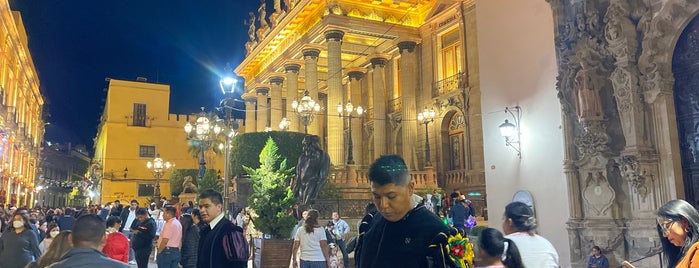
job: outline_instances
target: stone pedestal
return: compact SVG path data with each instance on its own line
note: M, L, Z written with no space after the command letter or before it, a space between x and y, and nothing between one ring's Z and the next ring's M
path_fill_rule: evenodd
M179 203L184 204L188 204L190 200L191 201L196 204L197 194L198 193L181 193L179 196Z

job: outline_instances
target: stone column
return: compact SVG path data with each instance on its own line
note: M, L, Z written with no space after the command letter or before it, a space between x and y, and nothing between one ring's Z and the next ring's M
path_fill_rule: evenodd
M349 99L355 107L362 106L366 110L367 107L362 104L362 78L364 77L364 73L360 71L353 71L348 74L350 83L350 89ZM367 115L362 115L362 117L360 118L353 119L351 123L352 125L352 129L353 149L352 151L355 162L359 164L363 163L362 142L362 126L363 118Z
M256 95L246 93L243 97L245 104L245 132L248 133L256 132L257 127L256 120L256 103L257 99Z
M270 126L274 129L278 129L282 118L282 86L284 79L282 76L274 76L269 79L271 85L270 98Z
M269 91L269 87L256 87L257 99L257 116L258 114L257 123L257 132L263 132L268 125L269 117L269 108L267 102L267 95Z
M298 115L292 107L292 102L298 98L298 76L300 69L300 65L293 63L284 65L286 73L286 117L291 123L289 127L289 131L297 132L302 128L298 119Z
M386 99L384 71L387 59L379 57L370 59L373 70L373 119L372 117L374 128L373 132L374 146L374 159L386 154L387 153L386 146Z
M318 72L317 63L320 50L313 48L307 48L302 51L304 57L305 69L305 87L312 99L319 103L318 94ZM315 135L321 135L318 126L317 120L315 120L308 125L308 134Z
M325 33L328 49L328 76L327 80L328 90L328 106L332 107L343 102L342 91L342 80L343 76L342 72L341 49L342 39L345 32L338 30L330 30ZM343 165L347 162L347 158L345 148L345 144L343 118L331 113L329 107L326 114L328 137L328 151L332 165Z
M400 78L402 109L402 151L402 155L409 169L414 170L417 166L417 154L414 146L408 146L411 144L417 144L417 133L418 122L412 119L417 118L417 112L416 95L418 83L418 68L417 54L415 50L417 44L412 41L404 41L397 44L401 55L400 66Z

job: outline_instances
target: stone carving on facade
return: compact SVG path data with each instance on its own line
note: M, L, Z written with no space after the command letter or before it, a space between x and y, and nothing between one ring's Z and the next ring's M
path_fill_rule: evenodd
M390 115L389 114L390 118L389 120L391 127L392 131L395 132L399 131L402 125L401 123L402 121L402 114L399 112L398 112Z
M244 24L249 26L248 30L248 34L249 40L245 43L246 50L248 54L252 52L252 51L257 45L257 40L255 34L256 29L255 27L255 23L256 21L254 13L250 12L249 13L250 19L245 21Z
M692 162L697 163L699 160L699 135L688 135L686 139L686 143L688 147L690 153L692 157Z
M620 158L619 169L622 177L629 183L635 193L641 196L644 201L648 195L649 190L646 184L646 178L641 174L640 167L639 163L636 157L632 156L624 156Z
M580 63L581 68L576 74L574 82L574 89L576 93L577 114L580 122L584 123L590 121L597 121L602 120L604 116L599 93L600 84L599 86L598 77L595 67L589 65L586 60L582 59Z
M584 128L583 133L576 138L574 142L578 150L579 155L579 159L583 159L592 157L597 155L601 153L607 153L609 150L608 146L609 138L608 134L604 130L603 125L598 122L594 125L590 125Z
M266 36L268 33L269 29L269 25L267 21L266 2L265 0L261 0L261 4L258 10L258 20L260 24L259 28L257 30L257 39L259 40L263 40Z
M281 19L286 13L281 9L281 5L280 0L274 0L273 5L273 12L270 14L269 19L271 27L271 28L275 28L279 23Z
M602 170L588 172L585 176L585 187L583 191L583 197L588 205L588 212L595 213L591 216L612 216L607 212L612 205L616 195L605 176Z

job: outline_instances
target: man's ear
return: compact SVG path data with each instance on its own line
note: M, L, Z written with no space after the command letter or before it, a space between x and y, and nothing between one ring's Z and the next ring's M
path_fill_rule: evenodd
M412 180L411 180L408 185L409 191L410 194L414 194L415 190L415 182Z

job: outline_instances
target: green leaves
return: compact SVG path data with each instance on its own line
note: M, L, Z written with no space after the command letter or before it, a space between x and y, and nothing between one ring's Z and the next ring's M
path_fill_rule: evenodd
M254 169L247 166L243 166L244 170L250 174L250 178L253 184L253 193L249 198L248 203L258 216L252 219L256 228L262 232L271 235L274 239L289 238L296 220L290 212L296 202L296 198L293 195L290 184L294 176L294 167L287 167L287 163L286 159L280 160L281 156L277 152L279 148L271 137L269 137L259 155L259 167Z

